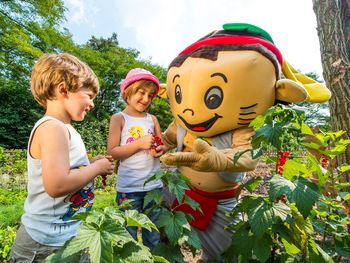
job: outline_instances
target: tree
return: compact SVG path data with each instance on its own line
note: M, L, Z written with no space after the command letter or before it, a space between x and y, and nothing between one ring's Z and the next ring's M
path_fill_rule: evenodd
M64 10L63 1L59 0L25 0L0 1L0 128L0 145L9 148L24 148L27 142L31 127L42 111L31 95L29 89L29 83L31 68L36 58L44 52L53 52L59 49L56 43L62 44L67 43L72 44L71 37L67 32L61 33L57 30L58 26L64 17L62 17Z
M350 100L350 90L349 86L350 80L350 2L347 0L313 0L313 8L316 15L318 35L319 36L323 74L326 84L332 92L332 97L329 103L330 107L331 122L332 130L342 130L346 131L345 138L349 140L350 128ZM338 165L345 163L350 163L350 147L345 153L337 158Z
M63 14L65 10L62 0L1 0L0 5L0 146L8 148L25 148L31 128L35 122L42 115L43 110L30 94L29 85L32 65L39 56L44 53L58 53L65 52L73 54L88 64L95 72L100 82L100 92L95 101L95 108L84 123L77 125L87 142L88 148L92 148L99 144L105 145L105 135L101 135L103 130L107 134L109 116L115 112L121 110L118 84L131 68L142 67L151 71L165 82L166 70L160 66L154 65L149 61L137 60L139 53L136 49L126 49L119 46L116 32L108 39L92 37L86 44L80 45L75 44L69 31L60 27L61 22L65 19ZM153 108L156 113L161 112L168 106L165 102L156 103ZM167 114L161 125L167 125L171 120Z

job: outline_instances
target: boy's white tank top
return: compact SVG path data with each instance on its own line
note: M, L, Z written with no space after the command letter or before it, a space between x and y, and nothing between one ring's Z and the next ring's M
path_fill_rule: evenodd
M48 195L45 190L42 181L42 169L41 160L35 159L30 155L29 149L34 131L44 122L50 120L60 121L50 116L44 116L34 126L30 135L27 152L27 163L28 183L27 187L28 193L24 206L25 212L21 219L22 223L33 240L45 245L56 246L61 246L69 239L77 233L77 228L82 222L75 220L69 220L72 216L80 212L87 211L91 209L94 200L93 187L93 182L91 182L82 189L74 193L58 198L54 198ZM70 125L66 125L70 135L69 148L70 169L78 168L89 164L85 146L79 133Z
M160 165L159 158L155 158L150 155L149 150L141 150L128 158L121 160L118 169L118 176L116 188L116 191L125 193L136 192L149 191L163 186L161 180L153 180L144 185L144 182L156 172L160 169ZM125 145L141 138L146 135L154 134L154 123L150 114L147 113L145 117L133 117L121 111L121 113L124 119L124 126L121 133L120 145Z

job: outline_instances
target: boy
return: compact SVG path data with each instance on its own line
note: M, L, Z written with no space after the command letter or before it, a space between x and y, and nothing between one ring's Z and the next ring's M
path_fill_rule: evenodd
M74 56L67 54L46 54L41 56L33 68L31 79L31 90L34 97L46 110L45 114L34 126L30 135L27 151L28 195L24 205L25 212L21 219L21 225L17 233L16 239L11 252L11 258L16 262L39 262L43 260L49 255L59 249L68 240L76 234L81 221L69 220L72 216L80 212L90 210L94 199L93 188L93 180L96 176L111 174L114 168L111 156L98 156L89 162L84 144L79 134L71 125L71 121L82 121L86 115L94 106L93 101L99 90L99 86L97 78L91 69L84 63Z

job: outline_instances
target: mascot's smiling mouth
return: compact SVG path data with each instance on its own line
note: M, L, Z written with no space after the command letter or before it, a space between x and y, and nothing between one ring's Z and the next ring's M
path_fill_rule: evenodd
M182 116L178 115L179 119L180 118L187 128L193 131L199 132L203 132L206 131L212 127L213 125L217 120L218 119L223 117L215 113L215 116L212 118L204 122L196 124L189 124Z

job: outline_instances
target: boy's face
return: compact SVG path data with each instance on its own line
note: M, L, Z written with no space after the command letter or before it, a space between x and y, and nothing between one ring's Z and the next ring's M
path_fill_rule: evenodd
M93 90L86 88L81 88L74 92L68 92L67 97L68 95L68 100L66 100L66 109L70 116L72 120L77 121L83 121L86 115L94 106L93 100L95 99L97 95Z
M248 125L256 116L260 114L273 105L275 98L275 88L276 78L274 65L266 57L255 51L220 51L218 55L218 59L214 61L202 58L187 58L180 67L173 67L169 69L167 79L167 92L169 99L171 109L177 123L190 132L198 136L211 137L224 132Z

